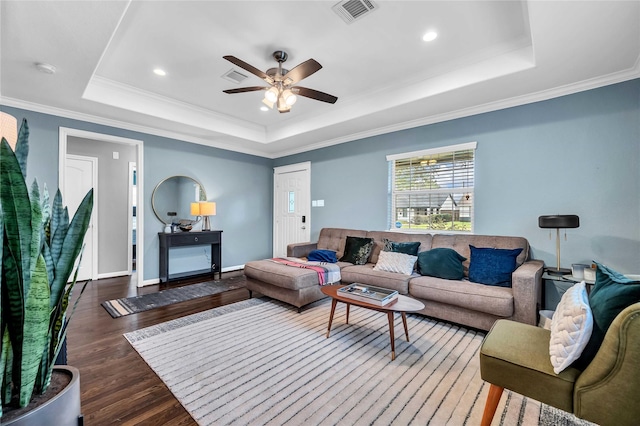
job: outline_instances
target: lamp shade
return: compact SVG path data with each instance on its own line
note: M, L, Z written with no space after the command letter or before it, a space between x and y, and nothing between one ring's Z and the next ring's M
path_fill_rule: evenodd
M201 215L200 208L200 203L196 202L192 202L190 206L190 211L192 216L199 216Z
M579 217L576 215L547 215L545 216L539 216L539 228L579 228Z
M200 205L200 215L205 216L209 216L216 215L216 203L214 202L201 202Z

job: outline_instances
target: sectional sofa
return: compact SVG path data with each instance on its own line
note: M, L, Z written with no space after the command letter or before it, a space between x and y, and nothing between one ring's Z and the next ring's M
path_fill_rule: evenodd
M422 301L425 307L420 313L437 318L488 331L497 319L505 318L533 325L537 324L537 314L540 308L543 262L530 259L529 242L523 237L502 236L426 234L334 228L322 228L317 242L288 245L288 257L304 258L313 250L320 249L336 251L338 260L344 255L347 236L374 239L374 245L367 263L361 266L339 261L342 284L355 282L392 289ZM286 266L267 259L247 262L244 270L248 289L293 305L299 308L326 296L320 290L318 274L311 270ZM416 270L410 275L374 269L386 240L400 243L419 242L419 253L437 248L451 248L466 259L462 264L465 278L456 280L420 275ZM470 245L479 248L506 249L523 249L516 257L516 268L511 277L511 287L505 287L480 284L469 281L468 276L471 255Z

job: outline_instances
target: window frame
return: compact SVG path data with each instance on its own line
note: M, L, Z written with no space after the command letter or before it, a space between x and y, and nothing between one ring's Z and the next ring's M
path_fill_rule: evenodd
M392 154L385 156L388 163L389 179L388 196L389 200L388 223L390 231L421 233L440 233L473 234L475 226L475 207L476 203L475 194L475 175L477 142L471 142L397 154ZM427 228L410 228L411 224L406 228L396 228L395 225L397 218L396 203L398 195L420 196L449 193L459 193L461 188L464 188L464 193L470 193L472 198L471 206L469 211L471 227L470 231L462 230L442 230ZM463 187L423 189L397 191L395 183L396 181L396 165L399 160L417 160L422 157L443 154L453 154L461 151L473 151L473 173L472 178L473 186ZM454 178L456 169L452 169L451 174ZM411 215L407 213L407 218Z

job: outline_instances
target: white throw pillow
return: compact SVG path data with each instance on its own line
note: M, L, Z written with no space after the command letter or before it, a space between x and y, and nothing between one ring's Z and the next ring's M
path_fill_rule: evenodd
M579 358L588 342L593 328L593 316L589 305L585 282L583 281L569 288L562 297L553 315L551 325L551 334L549 346L550 360L557 375Z
M406 275L411 275L413 272L415 263L417 260L417 256L402 253L385 251L380 251L377 262L373 269L375 270L399 273Z

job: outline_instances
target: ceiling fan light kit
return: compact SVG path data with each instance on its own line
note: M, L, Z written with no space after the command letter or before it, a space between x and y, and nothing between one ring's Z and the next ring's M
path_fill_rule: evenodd
M269 69L264 72L233 56L229 55L222 57L237 66L255 75L268 83L270 87L256 86L225 90L223 91L228 94L232 94L265 90L265 98L261 101L271 109L276 105L279 113L288 113L297 100L297 95L333 104L339 99L332 95L312 89L293 85L323 68L315 59L310 59L289 70L282 68L282 64L287 60L288 54L282 50L274 51L272 56L278 63L278 67Z

